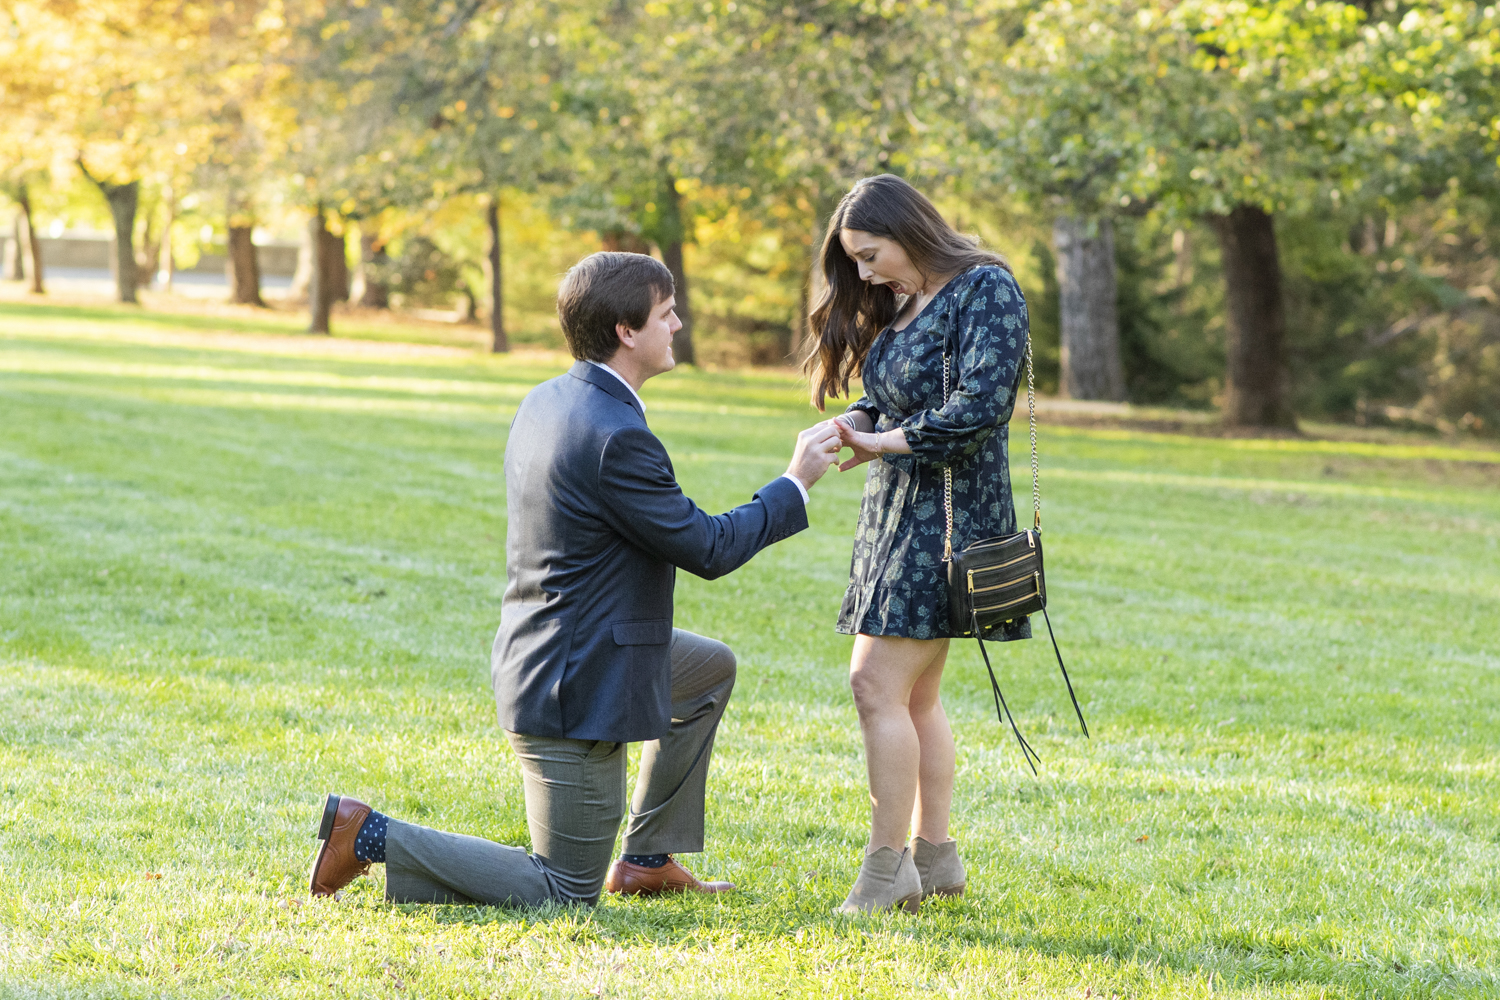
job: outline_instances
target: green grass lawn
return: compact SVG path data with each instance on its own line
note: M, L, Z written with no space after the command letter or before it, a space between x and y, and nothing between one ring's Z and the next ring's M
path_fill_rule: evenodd
M1095 736L1082 740L1045 640L995 647L1007 692L1046 767L1033 779L993 713L976 649L955 647L944 695L960 739L955 831L970 872L969 895L904 915L849 920L830 915L854 877L868 821L861 748L845 679L849 639L833 634L863 473L832 474L814 490L811 528L717 583L679 577L677 624L728 641L740 655L740 683L721 730L710 787L709 848L691 867L740 885L731 896L603 903L596 911L386 906L378 871L336 900L308 900L304 884L323 792L350 793L395 816L518 844L527 840L519 772L495 723L486 665L505 579L502 455L510 413L529 386L562 370L562 358L308 338L223 322L0 303L0 996L449 997L1500 996L1500 454L1441 445L1223 439L1042 426L1043 484L1053 617ZM687 492L712 511L732 507L784 468L794 431L815 419L790 376L677 372L651 382L644 395Z

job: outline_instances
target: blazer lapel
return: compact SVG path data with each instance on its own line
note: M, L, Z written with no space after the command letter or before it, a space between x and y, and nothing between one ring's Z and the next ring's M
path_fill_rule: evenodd
M610 372L605 371L595 364L579 359L568 373L576 378L594 385L635 409L638 414L644 418L644 413L636 399L625 384L616 376Z

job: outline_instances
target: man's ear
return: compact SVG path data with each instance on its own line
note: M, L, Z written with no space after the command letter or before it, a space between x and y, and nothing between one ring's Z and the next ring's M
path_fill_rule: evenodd
M616 326L616 333L621 346L625 348L633 348L637 331L631 329L626 323L620 322Z

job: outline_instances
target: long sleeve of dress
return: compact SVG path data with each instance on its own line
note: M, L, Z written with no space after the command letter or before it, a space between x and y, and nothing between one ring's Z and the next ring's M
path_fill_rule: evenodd
M918 463L934 465L958 465L974 457L995 428L1009 420L1015 405L1015 392L1025 353L1029 321L1023 296L1011 275L999 268L987 268L962 292L956 306L955 327L957 349L953 357L950 395L941 407L917 412L898 424Z
M846 409L845 413L865 413L873 423L878 423L881 415L879 409L866 393L850 404Z

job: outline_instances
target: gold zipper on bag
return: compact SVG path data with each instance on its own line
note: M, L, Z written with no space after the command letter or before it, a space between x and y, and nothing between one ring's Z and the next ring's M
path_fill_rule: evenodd
M994 605L981 606L975 605L975 612L986 612L1000 610L1033 599L1038 596L1038 592L1032 592L1021 597Z
M1008 587L1027 579L1027 576L1018 577L1010 580L995 584L977 588L974 584L974 570L969 570L969 589L972 594L977 594L984 593ZM998 569L1004 567L993 567L990 569ZM1023 560L1030 557L1022 557ZM1007 563L1006 567L1013 563ZM987 572L990 570L986 570L982 572ZM1012 562L1022 561L1016 560Z
M1036 589L1032 592L1017 598L994 605L980 606L976 604L973 609L977 612L998 610L1015 605L1040 596L1040 581L1039 574L1033 572L1032 576L1036 583ZM1011 583L1026 579L1022 577Z

